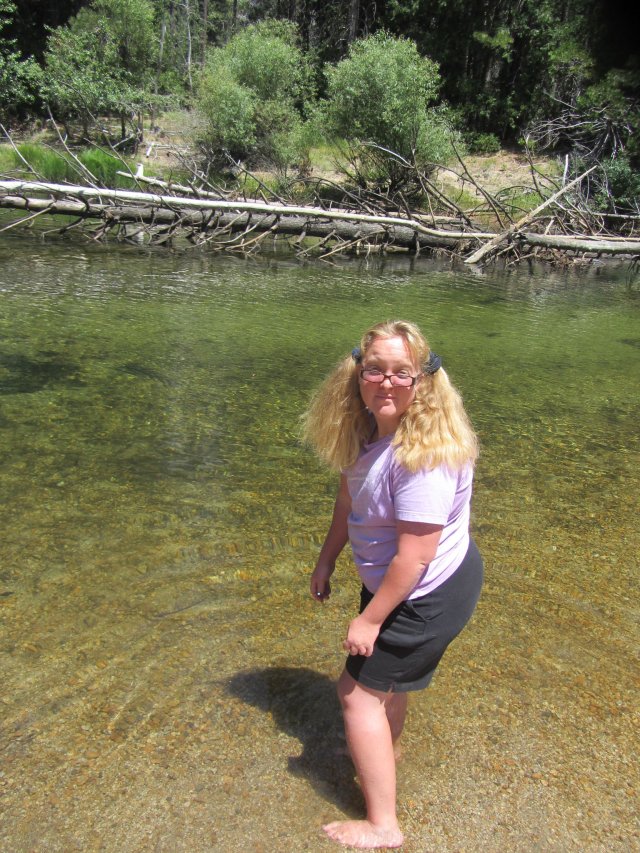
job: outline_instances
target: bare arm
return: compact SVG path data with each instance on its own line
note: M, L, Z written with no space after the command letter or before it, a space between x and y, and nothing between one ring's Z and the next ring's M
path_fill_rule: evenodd
M330 579L335 569L335 562L348 540L348 527L347 522L351 507L351 500L348 489L346 477L342 475L338 492L335 502L331 524L318 558L310 583L310 592L315 601L323 601L329 597L331 592Z
M435 555L443 528L442 525L400 521L397 526L398 532L398 550L388 568L381 585L363 612L350 623L344 647L349 653L370 656L382 623L395 607L407 598Z

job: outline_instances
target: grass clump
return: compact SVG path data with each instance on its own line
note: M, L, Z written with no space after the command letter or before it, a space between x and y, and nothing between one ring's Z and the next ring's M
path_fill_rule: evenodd
M36 173L46 180L55 183L70 181L71 168L68 159L63 155L49 148L31 143L23 143L17 146L19 153L24 160L19 157L17 153L13 150L14 162L14 168L25 168L24 161L30 164Z
M123 164L118 158L100 149L93 148L82 151L78 156L78 160L91 172L100 183L111 188L117 186L118 178L117 171L124 169Z
M76 156L80 166L67 151L57 151L47 146L34 143L22 143L17 146L17 150L9 146L0 146L0 172L4 174L13 174L21 178L38 179L52 183L87 184L88 176L81 171L83 165L99 184L109 187L133 187L133 181L116 174L127 169L127 162L108 152L94 147L81 150Z

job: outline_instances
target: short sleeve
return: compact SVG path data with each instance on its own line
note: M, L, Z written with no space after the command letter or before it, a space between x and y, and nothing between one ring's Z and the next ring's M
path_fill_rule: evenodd
M445 525L451 516L456 495L458 475L442 465L432 470L410 472L399 464L394 464L391 476L391 486L396 520L411 521Z

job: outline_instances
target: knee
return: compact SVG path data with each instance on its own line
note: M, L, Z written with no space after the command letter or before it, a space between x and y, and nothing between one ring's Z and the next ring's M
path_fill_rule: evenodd
M338 699L345 714L354 709L359 705L359 697L360 691L358 683L354 680L350 674L344 671L338 681L336 689Z
M361 687L348 673L344 672L337 685L337 692L344 716L370 717L378 715L385 716L384 694L377 695L374 691Z

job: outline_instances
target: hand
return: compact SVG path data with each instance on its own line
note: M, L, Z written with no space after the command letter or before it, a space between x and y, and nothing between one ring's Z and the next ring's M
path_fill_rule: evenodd
M310 593L313 599L318 602L323 602L329 598L331 593L331 589L330 578L334 570L334 566L322 564L318 564L312 574L310 582Z
M367 621L360 615L350 622L347 634L347 637L343 643L343 648L351 655L361 655L367 657L372 656L374 645L379 633L380 626Z

